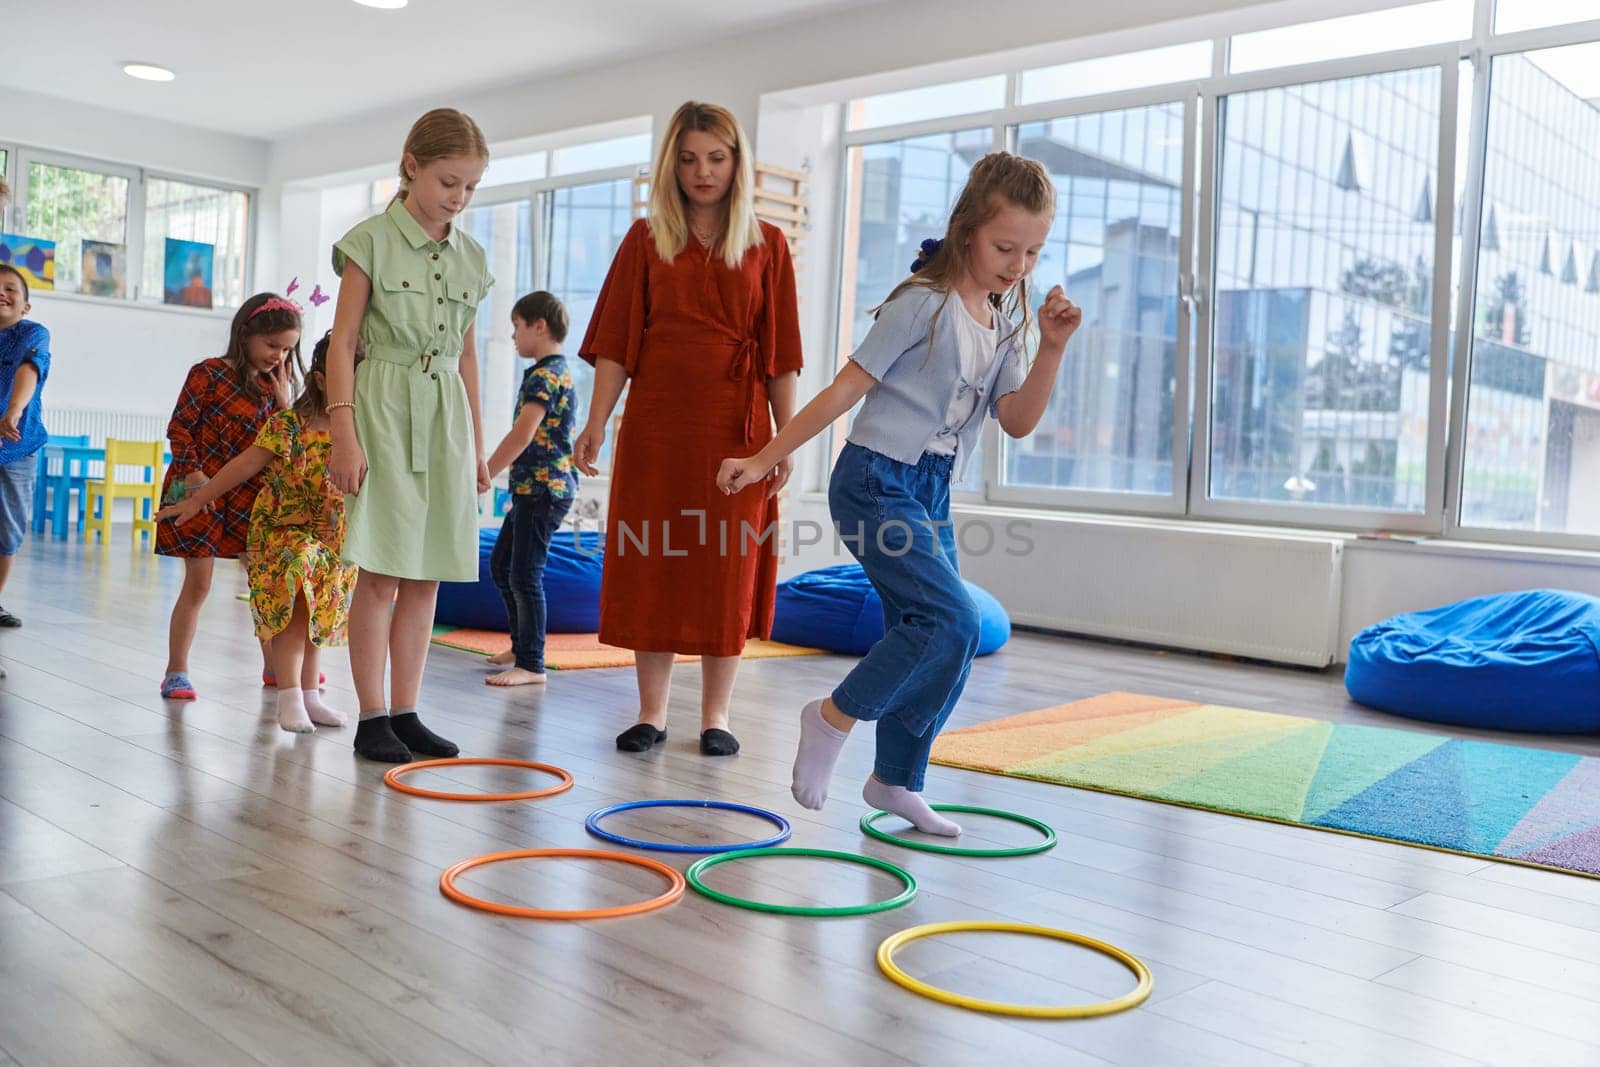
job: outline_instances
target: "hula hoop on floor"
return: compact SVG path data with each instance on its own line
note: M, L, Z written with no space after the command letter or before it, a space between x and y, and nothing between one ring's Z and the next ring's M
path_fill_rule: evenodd
M714 800L660 799L622 803L594 811L586 818L586 827L591 834L609 842L640 849L677 853L720 853L779 846L792 835L792 827L784 818L770 811L749 805ZM755 816L768 821L779 829L779 833L764 840L718 845L699 845L658 842L626 837L604 829L599 824L603 819L625 811L660 807L676 807L726 810Z
M938 812L966 813L997 817L1030 826L1045 835L1044 840L1031 845L982 849L940 844L899 837L877 827L875 821L891 813L883 811L876 811L863 816L859 825L863 832L879 840L903 847L926 852L969 857L1014 857L1041 853L1054 847L1058 841L1055 832L1049 825L1030 817L997 809L962 805L932 804L931 809Z
M685 879L674 868L655 860L616 852L584 849L524 849L489 854L464 860L447 869L440 877L440 891L451 900L464 906L505 916L554 920L575 920L613 918L640 914L668 906L682 897L685 891ZM668 889L658 896L642 901L606 908L582 909L544 909L505 904L472 896L455 886L455 879L473 868L508 860L547 857L568 857L624 863L646 868L668 879Z
M497 802L539 799L559 794L573 788L574 778L568 771L550 764L512 759L477 757L456 758L419 761L395 766L385 773L383 781L391 788L403 793L431 799L471 802ZM470 765L509 766L541 771L557 776L560 780L556 785L545 789L511 793L454 793L420 788L400 781L401 776L416 771L451 766L465 766Z
M917 893L917 882L909 872L889 862L868 856L830 850L803 848L761 848L740 850L709 856L694 863L686 873L687 884L701 894L724 904L773 914L818 917L841 917L873 914L893 909L910 902ZM820 858L863 865L887 872L900 879L904 887L901 893L889 899L861 905L831 906L802 906L774 904L735 896L709 888L700 878L705 871L721 863L763 857Z
M1153 988L1153 978L1143 962L1120 948L1082 934L1025 923L981 921L959 921L926 924L898 932L885 939L878 948L876 958L881 971L892 981L904 988L927 998L970 1010L1012 1016L1048 1019L1076 1019L1106 1016L1133 1008L1147 999ZM1019 1005L968 996L933 986L909 975L893 961L895 950L912 941L947 933L968 931L1015 933L1052 938L1087 947L1115 959L1129 969L1139 981L1134 989L1118 997L1091 1004L1054 1006Z

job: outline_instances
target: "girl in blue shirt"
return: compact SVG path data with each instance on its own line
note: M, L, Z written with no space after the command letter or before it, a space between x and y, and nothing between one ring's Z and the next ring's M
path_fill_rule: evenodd
M717 481L726 494L761 484L775 466L865 398L830 479L829 504L835 527L883 599L886 633L828 697L808 703L801 712L801 738L793 769L792 793L804 808L821 809L841 745L857 721L876 722L876 765L861 794L868 805L899 815L924 832L955 837L961 828L936 812L920 797L931 747L964 688L979 636L979 615L959 575L949 504L950 479L965 469L988 414L1014 439L1031 434L1047 408L1067 341L1081 322L1081 311L1055 286L1038 309L1038 349L1031 367L1024 372L1023 353L1030 328L1028 280L1054 217L1054 187L1047 170L1034 161L1000 151L979 160L954 208L942 242L927 241L911 275L890 294L866 338L834 380L753 457L724 460Z

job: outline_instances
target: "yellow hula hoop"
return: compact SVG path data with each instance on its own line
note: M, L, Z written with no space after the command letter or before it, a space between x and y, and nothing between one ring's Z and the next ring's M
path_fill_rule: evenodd
M886 977L902 987L925 997L969 1010L1029 1018L1076 1019L1111 1015L1137 1006L1148 998L1153 988L1152 974L1142 961L1116 946L1073 932L1024 923L977 921L958 921L926 924L903 930L885 939L877 949L877 963ZM1135 989L1116 998L1084 1005L1046 1006L1019 1005L967 996L933 986L909 975L894 962L893 955L900 948L912 941L948 933L970 931L1014 933L1046 937L1081 945L1113 958L1128 968L1139 981Z

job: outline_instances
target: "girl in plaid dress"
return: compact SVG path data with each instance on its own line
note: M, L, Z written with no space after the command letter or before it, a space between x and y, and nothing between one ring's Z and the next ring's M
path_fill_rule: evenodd
M269 414L291 407L299 362L300 314L295 304L273 293L259 293L245 301L234 317L226 354L198 362L188 374L167 430L173 459L163 482L162 499L171 504L205 483L237 454L251 446ZM184 581L172 614L169 633L169 658L160 692L165 699L193 700L197 694L188 674L188 658L200 612L210 588L215 558L236 559L244 554L258 483L253 479L221 496L207 512L188 524L158 524L156 553L184 559ZM267 645L263 642L263 659L270 671Z

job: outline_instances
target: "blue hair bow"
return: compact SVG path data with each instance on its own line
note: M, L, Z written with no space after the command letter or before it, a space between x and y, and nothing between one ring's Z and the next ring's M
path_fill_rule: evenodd
M920 250L910 267L910 273L917 273L936 257L943 243L942 239L929 238L921 241Z

